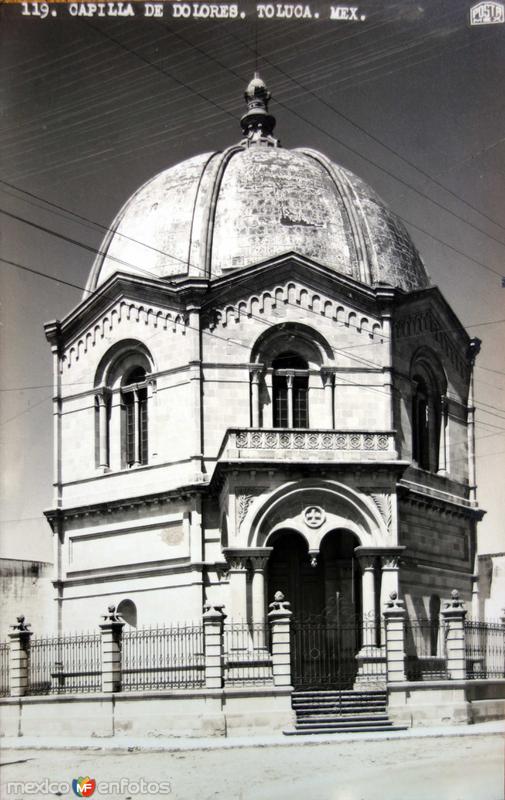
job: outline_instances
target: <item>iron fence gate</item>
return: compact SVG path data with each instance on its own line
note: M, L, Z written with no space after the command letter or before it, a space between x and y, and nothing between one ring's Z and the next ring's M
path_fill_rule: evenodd
M293 619L291 633L291 659L292 681L295 688L332 688L352 689L358 668L356 656L362 646L363 624L361 620L351 620L341 623L326 621Z

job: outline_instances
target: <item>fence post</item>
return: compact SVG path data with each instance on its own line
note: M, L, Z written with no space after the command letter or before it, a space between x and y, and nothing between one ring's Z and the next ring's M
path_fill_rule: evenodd
M273 680L274 686L281 686L286 687L291 686L291 651L290 628L292 613L289 607L290 603L286 601L282 592L276 592L274 601L270 605L271 610L268 615L269 622L271 626L272 654L272 664Z
M223 627L226 616L223 611L224 605L215 605L205 604L203 616L204 640L205 680L205 688L223 688Z
M446 647L447 669L449 675L452 680L464 680L466 677L466 652L465 629L464 623L467 612L457 590L451 592L451 601L447 602L441 612L446 628Z
M116 612L116 607L112 605L108 607L108 613L103 616L104 622L99 625L101 632L102 670L102 691L108 693L121 691L121 656L122 634L124 626L122 619Z
M385 623L386 655L386 665L387 683L396 682L401 682L406 680L405 669L405 653L404 634L405 612L403 601L398 598L397 592L393 591L390 594L390 600L386 602L383 611Z
M10 696L16 697L25 696L29 687L29 669L30 639L33 633L29 629L30 625L25 622L25 617L21 615L17 617L17 624L11 626L14 630L8 634L9 638L9 690Z

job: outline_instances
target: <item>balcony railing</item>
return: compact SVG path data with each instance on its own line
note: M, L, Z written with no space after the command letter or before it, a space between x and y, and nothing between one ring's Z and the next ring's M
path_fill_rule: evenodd
M288 429L267 429L241 428L227 430L218 460L255 460L262 459L333 461L373 461L394 460L398 457L395 447L394 431L351 431Z

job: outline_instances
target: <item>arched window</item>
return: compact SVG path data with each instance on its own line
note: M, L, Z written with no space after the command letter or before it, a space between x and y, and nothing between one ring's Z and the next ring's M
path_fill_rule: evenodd
M147 464L149 457L149 429L152 424L149 419L152 394L155 389L155 380L152 374L154 366L151 356L141 343L131 340L125 340L112 348L103 358L97 370L95 378L95 438L96 466L103 470L129 468Z
M411 372L412 394L412 458L419 468L435 472L440 468L445 470L445 430L442 438L442 424L445 406L444 402L445 398L445 378L441 369L433 356L429 359L425 356L417 360ZM440 460L442 456L442 467L440 467Z
M146 370L142 367L135 367L126 374L121 390L123 414L123 454L125 465L129 467L146 464L148 460L148 422L147 393Z
M412 421L413 439L413 458L422 469L430 470L430 410L428 389L424 380L421 376L415 375L414 380Z
M283 352L272 362L273 374L273 423L275 428L305 428L309 427L308 400L308 364L301 356L292 352Z

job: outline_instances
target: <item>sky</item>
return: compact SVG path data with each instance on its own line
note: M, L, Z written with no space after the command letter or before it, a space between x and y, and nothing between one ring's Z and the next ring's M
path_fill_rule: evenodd
M5 557L52 560L51 531L42 513L52 502L51 356L43 331L44 322L62 318L80 302L96 249L117 211L138 186L158 172L198 153L221 149L239 140L244 88L257 67L272 92L271 110L277 118L276 134L285 147L311 146L358 174L404 219L430 275L471 335L483 339L475 373L478 498L487 513L479 529L480 552L505 551L505 322L504 256L505 252L505 25L469 27L467 0L371 1L358 4L363 21L330 21L330 3L311 3L312 20L258 19L257 6L248 0L237 4L245 19L175 19L167 2L161 19L145 19L142 4L135 4L135 18L71 17L66 5L51 6L57 13L46 18L23 15L20 4L0 6L0 207L1 257L0 420L1 454L0 554ZM58 280L50 280L20 267L47 274Z

